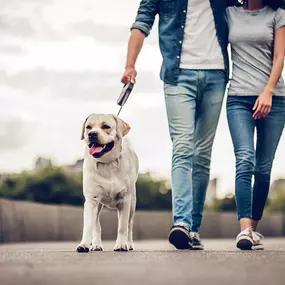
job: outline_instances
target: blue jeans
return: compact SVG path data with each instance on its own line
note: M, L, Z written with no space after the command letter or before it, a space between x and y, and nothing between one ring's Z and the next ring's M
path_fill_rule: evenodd
M252 117L253 113L252 109L258 96L229 96L227 100L227 114L229 127L234 147L236 159L236 184L235 189L238 215L238 219L245 218L249 218L258 221L262 218L264 208L268 195L270 184L270 178L273 161L278 144L284 128L285 120L285 97L278 97L274 96L271 111L265 118L256 120ZM256 147L254 141L254 134L256 128L257 134ZM252 189L252 178L254 175L254 185Z
M172 194L173 224L181 223L188 226L194 232L199 232L202 218L206 192L209 180L210 163L212 147L219 118L226 86L226 73L222 70L196 70L180 69L177 85L165 84L164 87L166 107L170 134L173 146L172 157Z

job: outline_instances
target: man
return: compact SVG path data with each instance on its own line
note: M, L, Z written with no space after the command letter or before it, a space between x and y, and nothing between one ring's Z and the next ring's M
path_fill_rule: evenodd
M132 26L128 47L128 52L125 72L121 80L125 85L130 81L135 83L136 74L135 63L146 36L148 36L155 20L155 16L159 14L159 35L160 47L163 59L160 75L164 83L164 89L170 136L173 144L172 161L172 186L173 226L170 231L169 240L177 249L203 249L199 234L202 218L207 186L209 181L210 164L212 147L221 109L226 85L228 78L227 27L224 15L227 0L142 0L138 12L135 22Z

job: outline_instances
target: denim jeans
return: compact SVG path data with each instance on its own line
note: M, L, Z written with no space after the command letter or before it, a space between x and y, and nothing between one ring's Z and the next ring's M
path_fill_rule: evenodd
M172 159L172 197L173 219L174 224L181 223L188 226L194 232L199 232L202 218L206 192L209 180L210 163L212 147L219 118L226 86L226 73L222 70L196 70L180 69L177 85L165 84L164 88L166 107L170 136L173 144Z
M234 147L236 159L236 184L235 189L238 215L238 219L245 218L249 218L258 221L262 218L264 208L268 195L270 184L270 178L273 161L278 144L284 128L285 120L285 97L273 97L272 107L271 111L265 118L256 120L252 117L253 113L252 109L258 96L229 96L227 100L227 114L229 127ZM255 128L257 132L256 147L254 141L254 136ZM254 175L254 184L252 188L252 178Z

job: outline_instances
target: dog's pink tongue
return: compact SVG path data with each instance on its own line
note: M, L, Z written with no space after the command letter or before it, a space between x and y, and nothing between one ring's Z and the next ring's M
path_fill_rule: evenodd
M99 146L93 146L89 149L89 153L92 155L97 154L95 153L100 153L103 149L103 147Z

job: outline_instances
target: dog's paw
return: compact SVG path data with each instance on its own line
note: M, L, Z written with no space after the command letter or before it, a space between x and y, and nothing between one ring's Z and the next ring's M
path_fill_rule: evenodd
M88 253L89 251L89 247L87 245L83 244L79 244L76 249L77 252L82 253Z
M116 243L115 248L114 246L114 251L121 251L126 252L124 251L129 251L129 248L127 243Z
M133 241L132 243L129 243L129 251L133 251L135 249Z
M92 245L94 244L92 244L90 248L90 251L103 251L104 250L102 246L103 245L97 244Z

